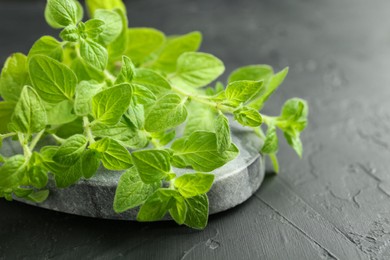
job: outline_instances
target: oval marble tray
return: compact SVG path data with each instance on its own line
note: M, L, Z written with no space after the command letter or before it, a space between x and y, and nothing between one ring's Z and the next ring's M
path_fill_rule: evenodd
M241 127L232 125L232 134L233 142L237 145L240 150L239 157L213 172L216 176L212 189L208 192L210 207L210 214L221 212L242 203L250 197L259 187L263 180L265 172L263 157L258 152L261 146L261 142L253 132ZM116 188L121 172L110 171L100 168L97 174L92 178L88 180L80 180L77 184L65 189L59 189L55 188L54 181L49 182L50 196L44 203L38 204L15 198L17 200L32 205L56 211L85 216L110 219L135 220L139 208L133 209L121 214L115 213L112 208L113 201ZM20 151L17 145L11 141L4 142L1 152L8 156ZM189 170L178 169L174 170L179 175Z

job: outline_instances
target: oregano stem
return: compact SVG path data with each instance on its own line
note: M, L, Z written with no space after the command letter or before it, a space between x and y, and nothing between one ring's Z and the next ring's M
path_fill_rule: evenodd
M93 136L92 131L90 127L90 123L88 118L89 117L85 116L83 118L83 125L85 133L86 136L89 143L90 144L94 143L95 141Z
M4 139L10 137L16 136L17 135L14 131L13 133L1 134L0 133L0 138Z
M28 143L26 143L26 139L23 133L18 133L19 142L21 145L23 149L24 155L26 159L26 161L30 161L29 160L31 157L32 153L30 149L29 148Z
M31 151L33 151L35 147L41 138L43 134L46 131L44 130L41 131L37 134L35 136L30 144L29 149Z

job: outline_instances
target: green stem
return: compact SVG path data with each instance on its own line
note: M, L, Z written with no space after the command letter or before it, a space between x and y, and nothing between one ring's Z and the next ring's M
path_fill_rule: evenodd
M41 138L43 134L46 131L44 130L41 131L37 134L35 136L30 144L29 149L31 151L33 151L35 147Z
M83 125L85 133L86 136L89 143L89 144L93 144L95 142L92 132L91 127L90 129L90 124L89 120L87 116L84 116L83 119Z
M0 138L3 139L10 137L16 136L17 134L13 132L14 133L0 134Z
M116 77L111 74L108 70L104 70L104 74L105 78L111 82L112 83L114 83L116 79Z
M263 140L267 139L266 138L266 137L261 128L259 127L255 127L251 128L253 129L255 134L260 138Z
M65 142L65 139L61 138L54 134L52 134L52 136L57 142L61 144Z
M29 161L32 155L32 153L29 147L26 139L23 133L18 133L18 135L19 141L23 149L25 160L26 158L26 162Z
M276 174L279 173L279 164L276 154L269 154L269 156L271 160L274 170Z
M215 110L220 110L227 113L232 113L232 108L224 106L219 103L208 100L211 98L208 96L200 95L196 95L186 92L178 87L172 86L172 89L177 93L190 99L202 104L204 104L211 107L217 109Z

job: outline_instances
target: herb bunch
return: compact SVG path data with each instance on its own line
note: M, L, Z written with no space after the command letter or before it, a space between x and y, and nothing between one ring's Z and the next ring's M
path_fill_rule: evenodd
M141 221L158 221L168 213L177 223L201 230L208 224L208 199L206 194L213 184L214 176L211 172L235 158L239 152L238 148L232 143L228 116L252 130L265 141L260 153L269 155L277 173L278 167L276 156L278 149L277 129L281 130L288 142L301 157L303 151L299 133L306 127L308 110L306 102L298 98L289 99L284 105L279 116L271 117L259 112L269 97L285 79L289 68L276 73L268 65L253 65L240 68L230 74L226 86L219 81L213 88L209 85L225 71L223 62L211 54L198 52L202 38L200 32L192 32L184 35L167 37L159 30L148 28L128 28L126 10L121 0L102 1L90 0L86 2L91 19L83 22L83 8L76 0L48 0L45 11L45 19L51 27L60 29L61 42L50 36L44 36L35 42L28 54L16 53L8 58L2 70L0 81L0 143L8 137L19 143L24 153L6 157L0 155L0 196L10 200L15 196L40 203L50 195L47 186L49 179L53 178L58 188L66 188L83 178L91 178L102 164L106 169L123 172L118 184L113 207L116 212L120 213L135 207L140 207L137 219ZM191 168L187 174L177 177L173 168ZM185 129L182 134L176 134L178 126ZM265 134L261 127L264 122L268 126ZM53 145L44 145L49 139Z

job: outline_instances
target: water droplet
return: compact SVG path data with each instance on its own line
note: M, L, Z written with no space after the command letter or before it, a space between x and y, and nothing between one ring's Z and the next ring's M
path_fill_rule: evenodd
M209 248L213 250L217 249L220 245L220 243L212 239L208 239L206 243L206 246L210 247Z

